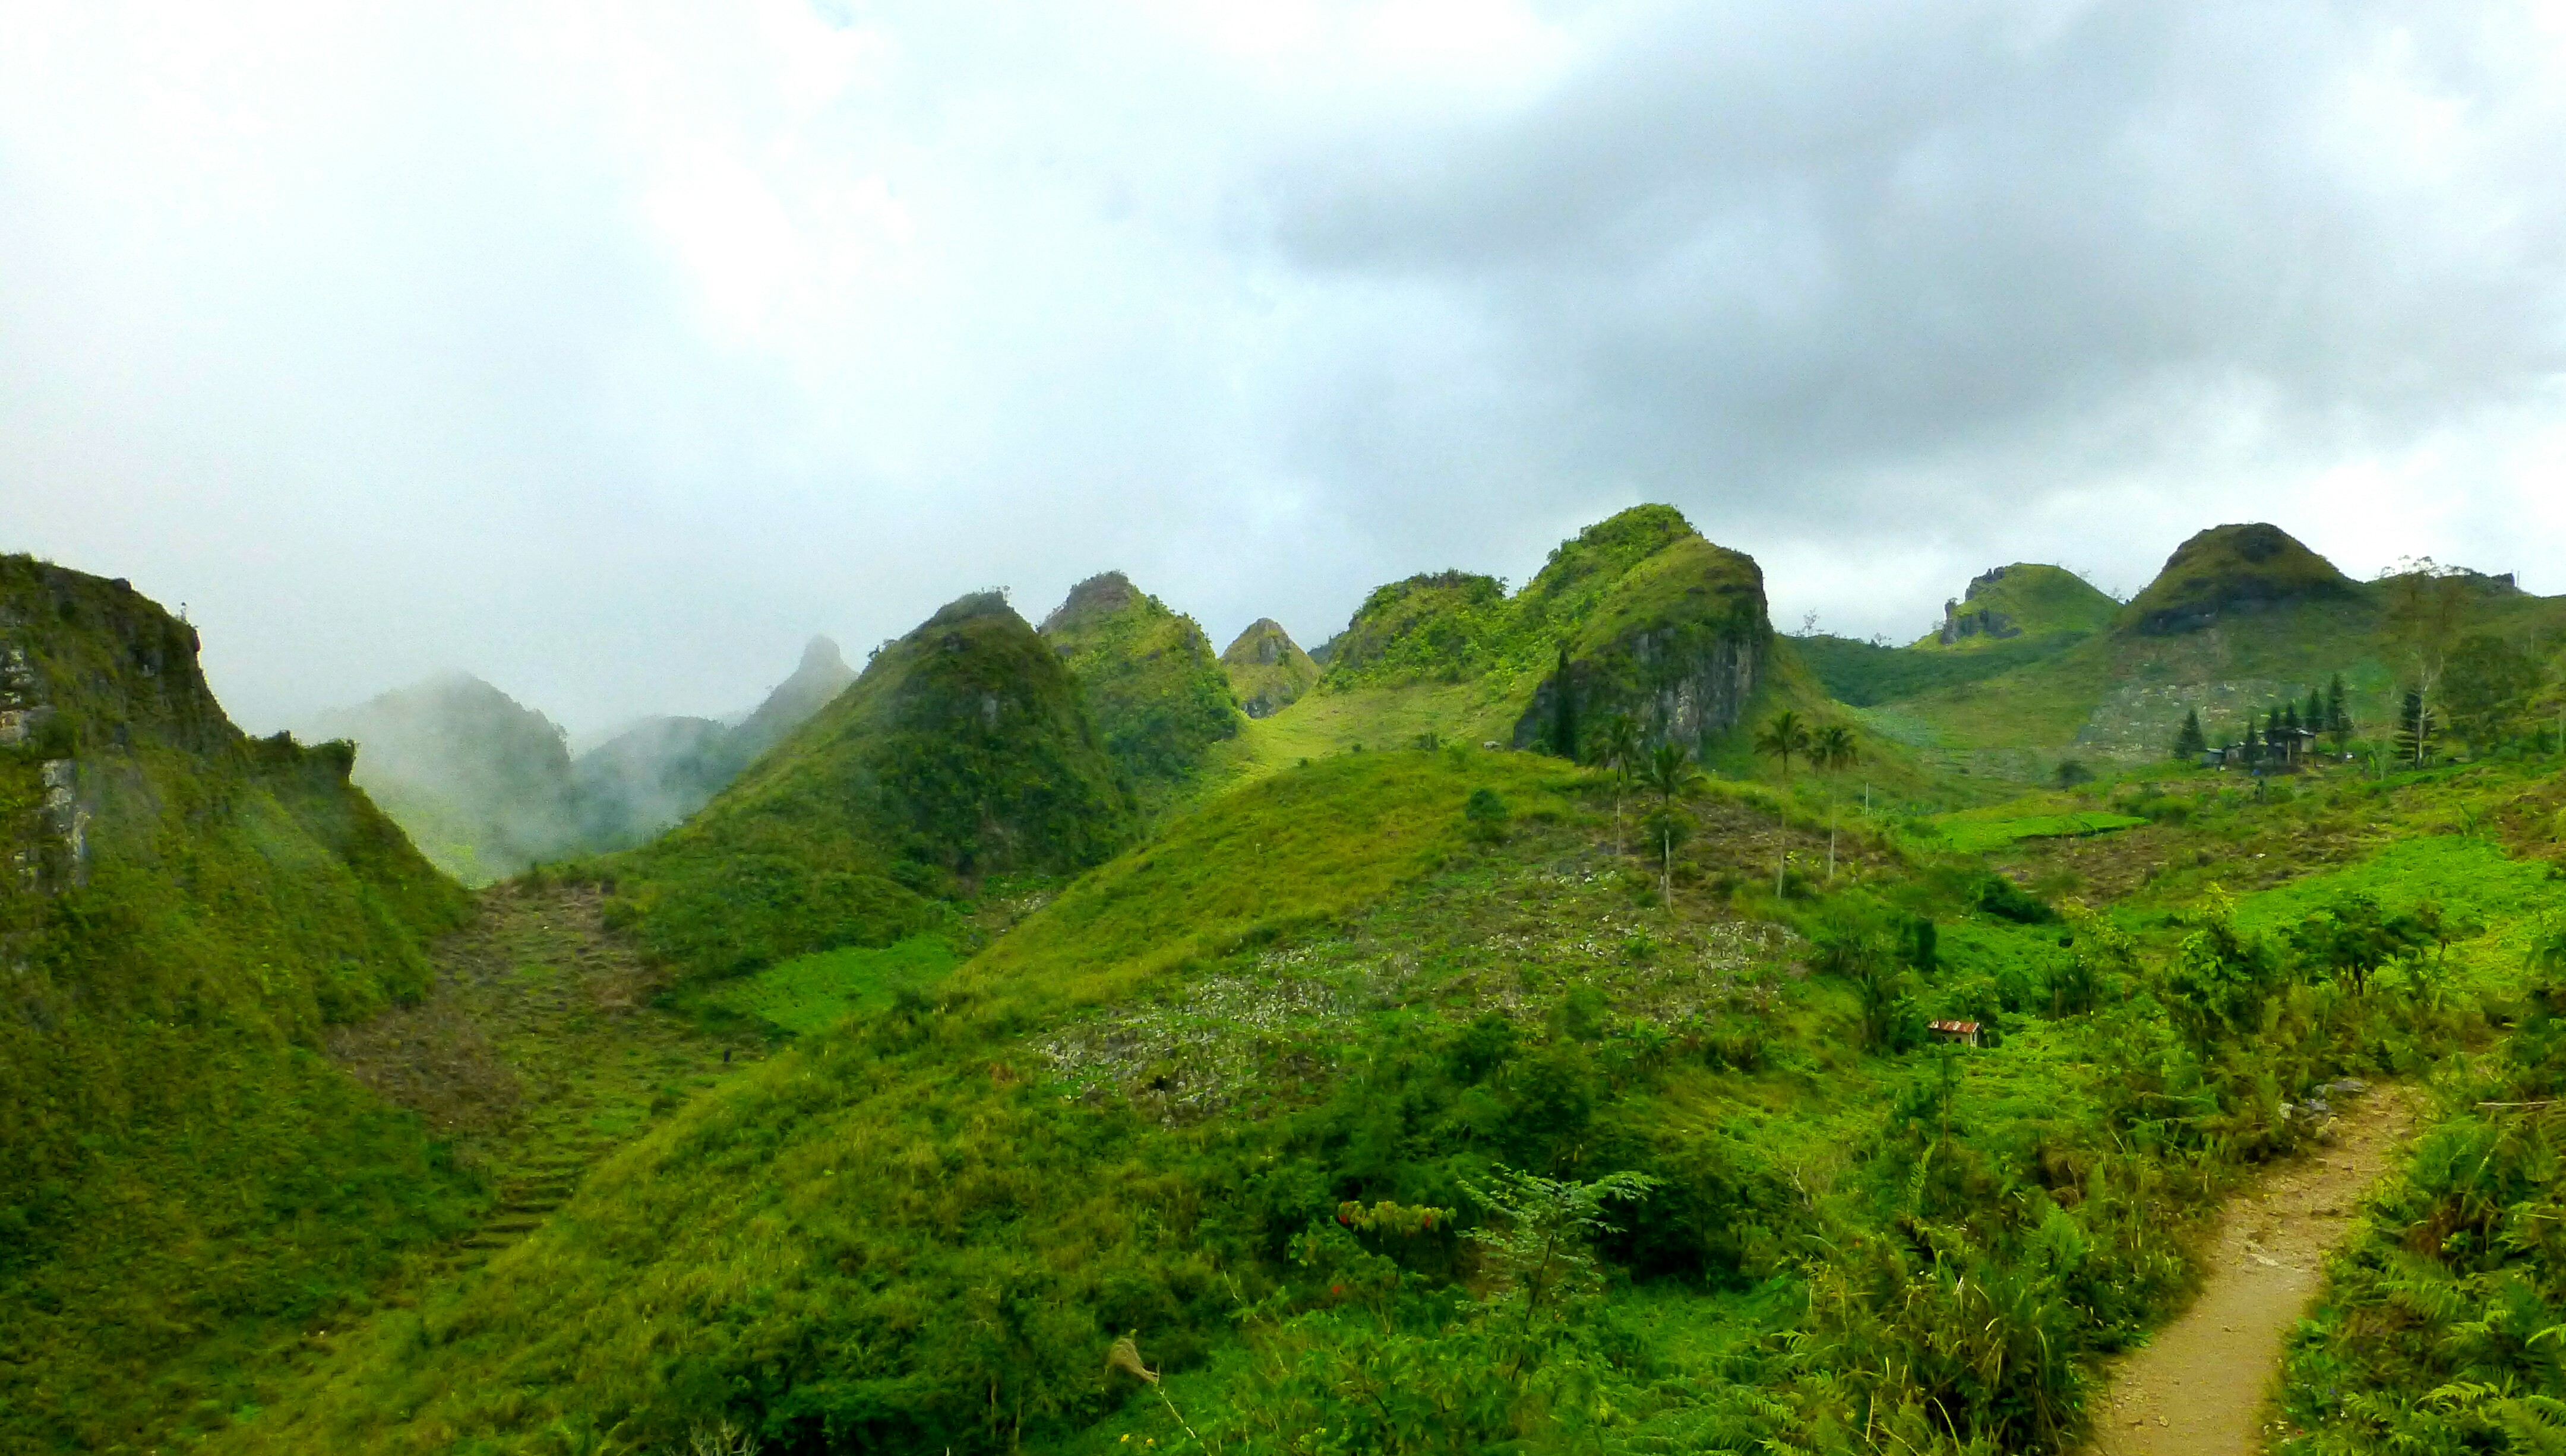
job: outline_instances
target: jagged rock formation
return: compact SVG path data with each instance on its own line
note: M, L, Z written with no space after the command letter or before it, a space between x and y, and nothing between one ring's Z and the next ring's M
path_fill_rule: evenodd
M816 635L807 643L796 668L731 734L723 755L732 762L734 774L806 721L855 681L858 674L845 660L838 644L826 635Z
M1063 658L993 592L963 597L876 654L855 683L761 758L687 822L655 842L607 861L617 889L610 918L636 929L652 955L700 975L732 974L808 951L850 944L880 945L940 921L938 899L987 874L1019 870L1064 871L1099 861L1130 841L1138 827L1134 808Z
M1294 701L1316 684L1322 674L1319 664L1295 643L1286 630L1271 618L1260 618L1239 634L1221 655L1220 663L1239 706L1250 718L1266 718Z
M1043 621L1040 631L1076 677L1109 754L1144 808L1160 807L1196 775L1212 745L1236 735L1239 717L1226 676L1198 623L1135 588L1121 572L1107 572L1081 583Z
M2174 552L2157 578L2130 605L2122 616L2123 625L2147 635L2170 635L2197 630L2237 614L2267 611L2302 603L2353 600L2359 589L2329 562L2271 524L2222 525L2196 534Z

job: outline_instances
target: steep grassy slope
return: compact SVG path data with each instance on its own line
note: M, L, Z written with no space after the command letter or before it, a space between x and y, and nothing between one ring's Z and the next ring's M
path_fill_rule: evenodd
M1271 618L1261 618L1242 631L1222 653L1220 661L1235 698L1249 718L1268 718L1303 695L1318 681L1322 671L1316 661L1296 644L1285 629Z
M1061 657L993 593L958 600L877 654L857 681L679 828L649 845L583 869L613 882L610 921L634 929L652 956L695 975L727 976L832 946L881 946L944 922L946 895L991 873L1068 871L1104 858L1133 838L1136 816Z
M126 587L13 556L0 573L0 1446L17 1451L148 1445L240 1398L235 1355L363 1294L404 1246L462 1225L481 1196L409 1114L395 1111L335 1071L319 1053L325 1030L418 996L426 982L425 938L457 919L463 899L348 782L348 746L244 740L205 689L193 631Z
M1939 629L1915 643L1915 647L1981 650L2002 642L2063 635L2089 634L2109 627L2121 611L2120 604L2073 573L2056 566L2020 563L1994 569L1970 582L1965 598L1946 604L1945 618Z
M1058 650L1077 680L1107 750L1141 808L1153 816L1193 783L1213 746L1236 735L1241 717L1225 674L1197 623L1138 590L1120 573L1107 573L1081 583L1043 622L1040 634Z
M1793 636L1789 642L1836 700L1853 707L1873 707L1981 681L2057 655L2083 638L2072 634L2025 635L2012 638L1977 638L1966 651L1928 651L1921 644L1903 649L1824 633Z
M728 1420L785 1449L1381 1451L1930 1448L1937 1436L2004 1451L2061 1450L2079 1436L2091 1359L2135 1338L2182 1293L2193 1221L2241 1162L2299 1144L2306 1089L2340 1075L2411 1071L2486 1035L2525 921L2566 906L2554 882L2465 836L2363 846L2442 812L2438 781L2331 785L2265 805L2204 787L2163 852L2274 877L2232 906L2194 881L2135 891L2107 917L2042 903L1969 856L1903 858L1875 831L1848 838L1836 887L1797 875L1779 900L1754 867L1820 843L1809 825L1776 822L1765 790L1724 786L1699 802L1672 912L1656 904L1656 878L1612 852L1605 781L1536 756L1415 750L1335 757L1211 802L1079 882L937 986L816 1035L677 1114L476 1282L380 1325L230 1440L230 1450L670 1450ZM2437 895L2472 922L2355 994L2280 932L2384 884L2394 913ZM1924 1017L1978 1020L1988 1046L1938 1050L1921 1041ZM1510 807L1494 835L1464 807L1483 789ZM2022 846L2026 878L2073 848Z
M807 643L794 671L736 726L724 744L724 758L735 774L786 738L853 684L859 674L847 664L837 643L827 636L816 636Z

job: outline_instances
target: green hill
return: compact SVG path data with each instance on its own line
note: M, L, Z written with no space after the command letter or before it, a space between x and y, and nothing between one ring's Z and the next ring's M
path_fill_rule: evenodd
M1374 591L1335 639L1317 687L1248 727L1225 761L1232 774L1249 776L1358 747L1403 746L1426 736L1456 742L1546 747L1557 736L1563 702L1576 732L1613 713L1630 712L1653 741L1676 740L1695 750L1736 727L1766 686L1773 645L1759 572L1751 559L1705 542L1671 507L1642 506L1620 513L1557 548L1533 580L1510 597L1497 579L1454 571L1413 577Z
M2122 621L2139 632L2160 635L2193 631L2248 613L2276 610L2303 604L2354 604L2363 594L2333 565L2273 525L2222 525L2199 533L2179 546L2160 573L2123 612Z
M2122 608L2111 597L2062 567L2037 564L2016 564L1993 569L1970 582L1965 597L1945 604L1945 619L1938 629L1913 645L1921 648L1982 649L2001 642L2104 630L2112 624Z
M338 1072L320 1052L325 1032L422 993L427 939L458 920L464 899L349 782L350 746L244 739L211 696L196 664L197 634L128 587L16 556L0 558L0 1446L13 1451L139 1449L198 1423L220 1424L242 1394L240 1358L362 1299L407 1246L461 1226L482 1195L407 1113L394 1111Z
M645 847L598 861L588 871L613 881L610 921L635 931L649 953L692 974L724 976L836 946L880 946L945 921L948 897L992 875L1072 871L1110 855L1135 836L1136 814L1061 656L993 592L962 598L875 655L861 676L684 824Z
M2404 833L2465 803L2488 825L2554 805L2538 771L2323 785L2275 802L2186 790L2181 818L2109 813L2101 796L2051 796L2021 807L2076 828L1971 822L1982 853L1929 827L1861 823L1832 885L1808 868L1776 895L1765 876L1780 851L1812 867L1826 837L1759 786L1715 785L1680 809L1693 830L1668 903L1617 839L1610 781L1542 756L1448 748L1339 755L1209 801L1071 884L939 984L819 1031L677 1111L482 1277L373 1321L222 1444L233 1452L677 1450L744 1431L776 1448L969 1452L1650 1450L2072 1449L2090 1429L2095 1368L2184 1300L2214 1201L2249 1165L2314 1145L2318 1126L2289 1109L2335 1078L2421 1071L2467 1049L2517 985L2524 934L2566 904L2554 876L2479 836L2422 835L2370 856L2384 825ZM2369 894L2393 912L2446 905L2450 939L2355 994L2292 946L2286 929ZM2108 909L2054 904L2024 889L2096 865L2096 835L2130 835L2130 862L2181 870L2094 884ZM1973 1022L1976 1046L1933 1044L1927 1018Z
M1059 652L1078 681L1105 746L1137 802L1147 812L1155 814L1193 782L1213 746L1237 734L1240 714L1222 668L1197 622L1137 590L1122 573L1106 573L1081 583L1043 622L1039 632Z
M2197 713L2212 744L2240 738L2251 716L2302 704L2340 673L2348 686L2357 739L2380 743L2389 737L2399 684L2416 675L2415 646L2398 638L2389 608L2393 583L2358 583L2274 526L2221 526L2195 535L2173 552L2161 574L2101 631L2030 633L1969 648L1884 649L1832 639L1802 644L1832 693L1867 712L1873 727L1903 741L1934 769L2021 781L2046 780L2063 760L2132 766L2163 761L2186 715ZM2429 580L2455 603L2439 654L2472 635L2496 638L2536 661L2566 625L2566 600L2531 597L2505 579L2458 573Z
M1321 666L1295 643L1286 630L1272 618L1261 618L1242 631L1222 653L1220 661L1237 703L1250 718L1267 718L1292 703L1314 686L1321 676Z

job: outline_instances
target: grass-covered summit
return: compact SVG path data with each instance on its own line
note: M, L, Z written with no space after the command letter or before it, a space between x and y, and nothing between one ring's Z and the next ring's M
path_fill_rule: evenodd
M1995 568L1971 581L1963 598L1946 603L1944 623L1913 645L1920 647L1979 649L2001 641L2105 630L2121 610L2119 603L2074 573L2053 565L2019 563Z
M1270 717L1303 695L1322 676L1319 664L1293 640L1281 624L1270 618L1261 618L1242 631L1221 654L1220 662L1242 711L1252 718Z
M246 739L227 719L198 670L196 632L128 587L22 557L0 557L0 1450L130 1449L239 1398L238 1356L365 1292L404 1245L459 1226L477 1191L431 1144L415 1117L385 1107L318 1055L326 1030L419 995L427 981L426 939L460 917L462 898L349 781L349 745Z
M1060 654L1079 683L1107 750L1140 805L1151 810L1162 805L1197 775L1211 746L1236 735L1240 716L1222 668L1198 623L1139 590L1120 572L1109 572L1080 583L1042 624L1039 632Z
M1772 659L1772 634L1760 569L1750 557L1703 540L1672 508L1644 505L1603 522L1560 548L1514 603L1523 632L1555 643L1557 668L1542 682L1514 726L1513 741L1520 748L1545 743L1553 752L1578 758L1592 724L1612 715L1629 714L1650 742L1676 742L1697 753L1741 723Z
M858 679L684 824L652 844L599 863L618 887L611 917L636 929L649 952L694 974L728 975L834 945L883 945L939 921L939 898L995 872L1072 870L1105 858L1133 838L1137 818L1067 664L995 592L962 597L875 655Z
M2162 635L2196 630L2234 615L2314 602L2354 602L2360 594L2354 583L2331 563L2277 527L2261 523L2218 526L2192 536L2175 551L2154 581L2127 607L2123 623L2143 633Z

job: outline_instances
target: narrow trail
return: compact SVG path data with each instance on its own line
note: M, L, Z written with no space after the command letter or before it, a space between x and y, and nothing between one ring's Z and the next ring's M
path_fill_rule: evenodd
M2415 1130L2423 1098L2411 1089L2387 1087L2351 1100L2333 1124L2333 1139L2265 1170L2229 1199L2207 1254L2204 1285L2195 1301L2146 1344L2110 1367L2108 1391L2097 1404L2089 1456L2249 1456L2266 1448L2271 1413L2266 1400L2281 1359L2284 1338L2321 1287L2324 1255L2348 1234L2361 1194L2388 1171Z

